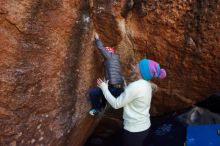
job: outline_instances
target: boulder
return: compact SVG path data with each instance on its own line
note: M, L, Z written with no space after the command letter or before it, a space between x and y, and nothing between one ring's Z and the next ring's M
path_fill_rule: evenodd
M220 66L219 56L220 10L220 2L216 0L210 1L206 0L202 1L191 0L163 1L150 0L146 1L135 1L125 0L121 1L111 0L106 1L100 0L46 0L42 1L26 0L0 0L0 7L0 113L0 145L41 145L62 146L66 145L81 146L91 133L101 117L95 118L89 117L87 113L90 108L90 104L86 97L87 90L96 85L96 79L103 76L103 58L94 46L93 35L96 30L105 45L116 47L121 57L123 74L128 79L128 71L131 64L136 62L141 58L145 57L156 60L167 70L167 78L161 81L153 80L161 88L154 96L152 102L151 115L158 115L188 107L218 91L220 86L219 70Z

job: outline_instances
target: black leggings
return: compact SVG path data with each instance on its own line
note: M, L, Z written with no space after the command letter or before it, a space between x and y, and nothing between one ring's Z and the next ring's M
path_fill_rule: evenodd
M147 130L139 132L130 132L126 130L123 130L122 141L123 139L123 146L144 146L144 141L146 138L149 132L149 129L147 129Z

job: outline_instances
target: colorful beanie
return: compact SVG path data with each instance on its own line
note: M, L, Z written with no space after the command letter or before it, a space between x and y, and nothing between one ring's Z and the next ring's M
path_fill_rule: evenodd
M162 79L166 77L166 73L165 69L161 69L159 63L156 62L152 60L147 59L144 59L140 60L139 64L139 68L142 78L146 80L151 80L153 78L157 78Z
M105 47L106 50L110 53L115 53L115 48L109 47Z

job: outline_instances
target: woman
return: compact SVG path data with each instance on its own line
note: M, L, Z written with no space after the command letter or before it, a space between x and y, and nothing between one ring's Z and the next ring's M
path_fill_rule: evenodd
M123 133L123 142L124 146L143 146L143 142L147 135L151 124L150 121L150 116L149 112L152 95L152 87L149 81L153 78L158 78L162 79L166 77L166 73L164 69L160 69L160 65L156 62L152 60L147 59L143 59L133 68L132 72L137 78L137 80L131 83L126 87L124 91L120 96L116 98L112 96L108 89L108 81L103 81L99 78L97 82L98 87L100 87L106 99L113 108L117 109L123 107L124 130Z

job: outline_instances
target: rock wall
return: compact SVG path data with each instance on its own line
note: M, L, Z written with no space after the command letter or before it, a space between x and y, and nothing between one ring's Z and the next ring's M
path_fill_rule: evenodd
M169 0L139 0L135 1L129 0L57 0L0 0L0 116L0 145L8 145L12 146L21 145L52 145L62 146L66 145L79 146L83 144L98 122L100 118L92 118L87 115L90 105L85 96L86 92L90 87L95 86L97 77L103 76L103 58L96 49L93 42L93 35L94 31L98 32L105 45L116 47L123 65L123 73L128 79L128 70L130 65L143 57L154 59L161 63L162 67L166 68L168 76L164 81L154 80L161 89L154 96L152 103L151 113L155 115L187 107L219 90L220 84L220 58L220 42L220 0L190 0L186 1L182 0L173 1Z

